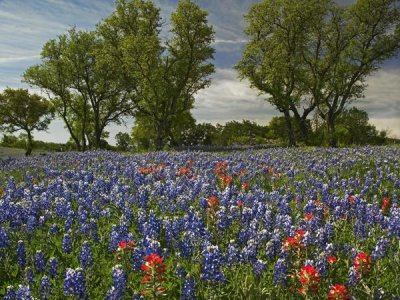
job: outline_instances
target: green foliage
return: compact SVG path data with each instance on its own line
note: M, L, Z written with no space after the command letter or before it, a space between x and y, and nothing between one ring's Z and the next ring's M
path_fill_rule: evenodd
M118 132L115 136L116 144L117 149L120 151L129 151L130 149L131 141L129 133Z
M246 120L241 121L243 122L231 121L226 123L221 131L219 135L219 144L223 146L240 145L252 145L265 144L267 143L268 131L267 127L259 125L257 123Z
M217 145L218 143L217 139L218 139L220 133L216 127L209 123L201 123L185 129L183 133L182 144L184 146L208 146Z
M133 103L127 93L120 84L120 73L115 64L110 62L111 58L106 54L104 42L95 31L79 31L72 27L67 33L49 41L44 45L41 55L42 63L25 70L24 79L29 84L40 87L48 93L55 105L58 114L63 120L78 150L86 150L91 134L92 139L90 144L95 148L101 148L101 140L105 127L112 123L121 124L123 116L130 114L133 107Z
M46 130L53 117L53 107L49 101L36 94L29 94L28 90L24 89L20 89L14 90L10 88L6 88L0 96L0 129L6 132L12 133L21 130L27 134L26 155L30 155L33 148L32 140L33 142L32 131L35 130L41 131Z
M366 87L365 80L373 71L377 70L382 62L396 54L400 48L400 13L397 0L360 0L351 5L344 7L331 0L317 1L302 0L298 1L285 0L271 1L266 0L252 6L246 16L247 24L246 32L250 41L246 46L242 57L236 67L241 77L249 79L251 86L256 88L269 97L268 99L280 112L284 113L288 135L289 145L295 145L294 123L291 119L291 113L300 129L303 140L309 142L309 129L307 125L307 117L317 108L318 113L326 122L330 139L330 145L335 147L337 140L335 126L337 119L343 112L347 104L361 97Z
M2 139L1 140L0 145L4 147L23 149L26 147L27 143L27 138L26 134L21 134L17 137L13 135L3 135ZM74 148L62 143L45 142L43 141L33 140L32 145L33 143L33 147L35 150L50 151L59 151L76 150Z
M101 24L99 25L98 30L106 44L105 49L109 56L113 57L120 68L127 71L123 81L126 91L132 91L137 102L135 117L140 125L145 127L150 134L148 141L151 141L151 148L160 149L174 141L176 135L173 131L182 118L186 118L187 113L193 108L194 94L211 84L209 77L214 71L214 66L209 62L213 57L214 49L210 46L214 39L214 33L212 28L207 22L207 12L190 0L180 1L176 9L171 16L170 38L165 41L164 46L159 35L161 30L159 11L151 1L118 1L116 11ZM140 121L144 117L147 121Z

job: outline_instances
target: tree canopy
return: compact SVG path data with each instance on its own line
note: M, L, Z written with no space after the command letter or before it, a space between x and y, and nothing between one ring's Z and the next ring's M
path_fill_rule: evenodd
M348 104L362 96L365 89L365 80L372 72L377 70L382 62L396 54L400 47L400 33L399 0L360 0L346 7L340 6L331 0L317 1L302 0L296 1L285 0L269 1L265 0L254 5L246 16L247 24L246 33L250 39L241 58L236 67L241 77L249 79L252 86L267 96L269 100L285 117L290 146L295 144L291 115L293 115L302 133L303 139L308 139L307 118L314 110L325 120L331 136L331 146L336 146L335 131L335 120L344 110Z
M53 108L50 102L44 98L36 94L29 94L28 89L15 89L7 88L0 95L0 129L10 133L23 130L27 135L26 155L30 155L33 149L33 139L32 132L35 130L39 131L46 130L53 117Z

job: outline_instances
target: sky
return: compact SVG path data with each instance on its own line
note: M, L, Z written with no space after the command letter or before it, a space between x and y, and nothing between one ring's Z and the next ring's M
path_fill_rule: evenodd
M115 7L113 0L0 0L0 92L7 87L33 89L21 82L21 76L27 68L40 62L40 51L45 42L66 32L72 25L80 29L93 30L96 24L112 13ZM233 67L240 58L247 39L243 31L245 27L243 16L252 4L259 2L258 0L194 0L203 8L209 12L209 23L213 25L216 34L214 46L216 50L214 63L216 67L211 86L197 94L193 114L198 122L224 123L231 120L251 120L265 126L275 116L280 114L257 91L250 88L247 81L240 81ZM386 62L381 69L368 78L365 98L356 101L354 105L369 112L370 121L380 130L388 130L390 136L400 138L400 56ZM54 120L46 132L34 132L34 139L64 143L70 138L61 120ZM178 0L155 0L154 3L161 8L161 14L167 28L169 23L169 16L176 6ZM128 119L125 126L110 125L106 130L110 132L109 143L115 144L114 136L119 131L130 132L133 120ZM341 4L349 4L354 0L336 0Z

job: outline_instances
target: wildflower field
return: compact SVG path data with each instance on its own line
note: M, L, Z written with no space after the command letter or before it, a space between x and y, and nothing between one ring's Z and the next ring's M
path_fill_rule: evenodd
M275 149L224 153L162 152L131 156L107 152L72 153L39 157L0 160L0 298L7 299L305 299L400 299L400 204L397 197L400 190L400 148L368 147L348 149Z

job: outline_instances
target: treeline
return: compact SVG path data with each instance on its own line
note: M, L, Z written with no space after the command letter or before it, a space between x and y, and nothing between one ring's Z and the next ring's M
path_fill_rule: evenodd
M275 117L266 125L261 125L248 120L228 122L222 125L218 124L203 123L195 124L181 131L176 137L174 145L170 144L169 149L221 149L244 146L285 146L287 142L286 122L284 117ZM354 107L344 112L337 122L336 133L339 146L380 145L400 143L398 139L387 138L387 132L377 130L375 126L369 123L369 118L366 112ZM101 141L103 149L127 152L136 152L154 150L152 137L144 132L134 130L131 134L120 132L115 135L116 146L109 145L105 139ZM307 142L302 140L301 129L295 126L294 131L295 137L302 145L321 146L329 146L329 134L322 119L315 119L307 122L310 132L310 138ZM33 147L38 150L47 151L77 151L76 146L71 139L67 144L38 141L33 141ZM0 146L15 148L26 148L28 141L26 134L20 134L18 138L12 135L4 135L1 140Z
M174 144L170 144L170 148L183 149L186 147L201 146L229 147L234 146L251 146L260 145L269 146L273 145L286 146L288 138L286 128L286 121L284 117L273 117L269 124L264 126L248 120L227 122L223 125L219 124L215 125L208 123L193 124L185 129L177 133L173 140ZM375 126L369 123L369 118L366 112L355 107L344 111L342 115L337 121L336 134L339 146L368 145L382 145L395 142L397 140L387 139L387 132L377 130ZM300 145L321 146L329 146L330 140L330 135L324 120L317 116L313 120L309 120L306 124L310 133L307 140L303 140L301 130L297 125L293 117L291 120L294 125L293 132ZM120 133L116 134L117 149L124 151L137 150L135 151L152 150L153 143L151 134L143 130L138 130L134 127L132 134L124 133Z
M196 93L210 85L215 68L213 64L214 48L214 31L207 19L207 12L191 0L180 0L168 22L161 21L160 10L151 0L117 0L115 11L97 25L94 30L85 31L74 28L43 45L40 63L27 69L22 76L24 82L45 92L47 99L23 90L6 89L0 96L0 129L7 133L23 130L27 135L27 155L33 148L32 130L45 130L55 115L63 121L76 150L105 149L106 127L112 124L122 124L127 117L133 117L135 121L132 133L135 148L158 150L199 143L209 143L219 145L263 143L275 140L290 145L328 145L333 147L350 144L381 143L387 134L378 131L368 123L368 116L361 116L364 112L345 109L363 96L366 86L365 81L386 60L397 54L400 48L400 12L397 0L357 0L352 5L342 6L331 0L296 0L262 1L253 5L245 16L248 42L241 58L235 66L240 78L249 80L251 87L258 89L281 115L265 128L250 122L230 123L223 126L213 126L209 124L197 124L192 115ZM119 140L125 139L125 144L131 145L129 134L120 134ZM169 32L164 39L160 35L166 22ZM364 120L355 128L349 120L355 116L356 121Z

